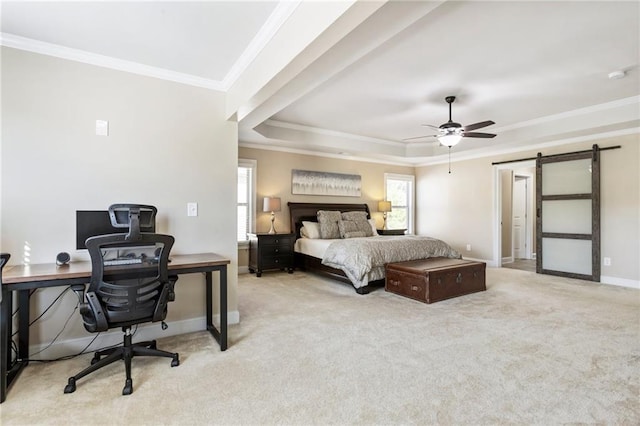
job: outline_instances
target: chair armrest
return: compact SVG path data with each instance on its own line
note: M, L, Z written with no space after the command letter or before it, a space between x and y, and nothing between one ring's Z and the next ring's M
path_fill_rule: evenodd
M101 331L107 331L109 327L108 326L107 320L102 307L95 293L96 292L87 292L86 298L89 309L86 310L87 314L83 314L84 323L87 330L92 332ZM94 321L87 322L88 319L96 321Z
M162 286L162 288L158 303L156 304L156 308L154 312L152 322L162 321L166 318L167 310L167 304L169 299L170 287L170 283L168 282Z

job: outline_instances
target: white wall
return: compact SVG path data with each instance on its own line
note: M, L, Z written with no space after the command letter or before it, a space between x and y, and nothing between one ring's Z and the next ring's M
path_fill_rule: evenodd
M466 257L493 261L494 189L492 162L506 161L534 157L540 151L544 155L590 149L595 142L602 148L621 144L621 149L601 152L601 255L612 259L612 266L602 266L602 282L633 286L640 285L640 180L640 135L630 135L534 150L524 151L519 153L451 163L452 174L447 174L447 164L420 167L416 168L417 208L417 228L419 233L431 235L444 239L450 243ZM472 250L466 252L466 244L471 244Z
M86 251L75 251L75 211L79 209L104 209L115 202L135 202L155 205L158 209L157 231L175 235L174 255L214 251L232 260L229 270L229 311L236 311L236 264L237 256L235 230L236 210L237 124L225 120L225 94L218 92L2 47L2 140L1 177L2 223L1 250L12 254L11 265L24 262L24 246L30 246L30 263L53 263L58 252L68 251L74 259L89 259ZM204 280L200 274L181 276L177 288L177 301L170 306L169 321L187 320L204 317ZM72 293L46 320L32 327L32 342L47 341L59 331L75 303ZM32 299L33 316L40 312L61 289L50 289L38 292ZM61 339L87 336L77 315ZM95 136L96 119L109 120L109 137ZM199 217L186 217L186 202L198 202Z

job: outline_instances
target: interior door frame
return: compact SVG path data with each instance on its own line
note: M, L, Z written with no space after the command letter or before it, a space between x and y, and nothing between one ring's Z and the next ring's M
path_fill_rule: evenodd
M502 267L502 231L501 227L502 219L502 185L499 173L503 170L517 170L523 168L531 168L536 166L536 159L528 159L526 160L517 160L512 162L497 164L493 165L493 226L493 264L487 266L498 267ZM532 234L535 230L532 225ZM533 218L533 211L530 216ZM533 208L534 203L531 204Z
M534 252L532 249L534 239L536 232L534 225L535 205L535 196L533 183L534 179L534 175L529 173L521 172L522 171L516 172L514 171L512 181L512 193L515 186L515 182L518 177L526 179L526 191L525 195L526 205L526 218L524 222L526 235L525 242L525 259L535 259ZM515 261L515 249L512 241L512 251L511 256ZM512 199L512 213L513 211L513 197ZM514 237L512 229L512 240Z

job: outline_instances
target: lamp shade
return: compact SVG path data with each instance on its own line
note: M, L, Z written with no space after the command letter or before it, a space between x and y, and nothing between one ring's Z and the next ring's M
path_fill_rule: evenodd
M263 211L266 212L273 212L280 211L281 209L281 199L278 197L265 197L264 200L263 207Z
M378 211L381 212L390 212L391 210L391 202L389 201L379 201L378 204Z

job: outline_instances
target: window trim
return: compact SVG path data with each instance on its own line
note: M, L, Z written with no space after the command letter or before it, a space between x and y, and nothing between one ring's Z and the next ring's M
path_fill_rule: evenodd
M250 193L248 199L249 221L249 227L248 232L255 232L256 224L256 201L257 187L256 189L257 181L257 160L249 159L238 159L238 168L242 167L251 169L251 179L250 186L251 184ZM246 240L237 240L238 247L248 247L249 243L248 239ZM238 199L235 205L239 204ZM239 184L236 180L236 186ZM236 216L236 221L239 219Z
M387 200L387 180L398 180L408 182L410 186L410 193L407 201L408 223L407 234L414 234L415 226L415 176L411 175L391 173L384 173L384 199Z

